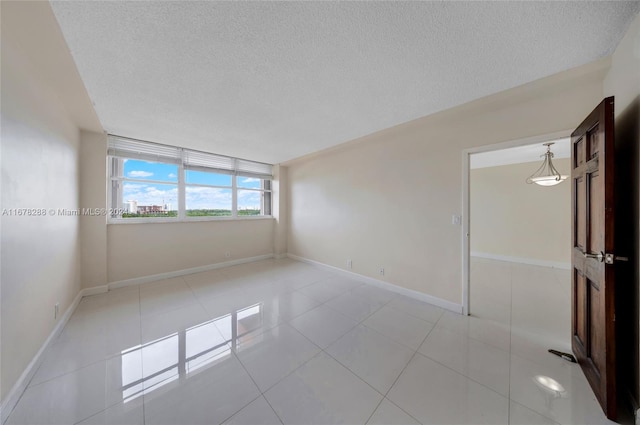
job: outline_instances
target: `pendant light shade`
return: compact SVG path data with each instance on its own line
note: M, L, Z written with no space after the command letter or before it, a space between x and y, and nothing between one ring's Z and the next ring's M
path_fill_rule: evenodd
M562 175L554 166L552 161L553 155L550 148L555 143L551 142L542 144L548 148L544 155L544 159L542 165L538 168L539 169L526 179L526 183L529 184L535 183L541 186L553 186L558 184L567 179L568 175Z

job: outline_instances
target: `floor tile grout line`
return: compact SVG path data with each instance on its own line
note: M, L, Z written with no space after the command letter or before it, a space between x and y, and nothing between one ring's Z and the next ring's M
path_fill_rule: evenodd
M310 309L300 313L293 316L289 319L279 322L272 326L268 328L261 328L259 332L258 332L253 335L257 336L261 335L271 330L284 323L288 324L293 328L290 324L291 321L300 316L309 312L314 309L326 304L327 300L325 303L321 303L315 299L312 298L302 293L299 294L306 297L315 302L320 303ZM197 299L199 304L201 305L205 312L208 316L212 316L206 308L200 301L200 297L194 294ZM193 291L187 281L187 286ZM287 293L297 292L293 290ZM216 326L217 330L220 331ZM338 313L345 315L339 312ZM215 318L211 319L214 320ZM322 280L322 279L317 282Z
M347 315L333 307L327 304L332 301L352 291L352 290L367 284L366 282L361 285L347 290L323 302L321 302L303 293L300 293L303 295L314 300L315 301L320 303L319 305L307 311L296 316L297 317L310 311L321 306L325 306L330 309L344 316L353 320L357 321L357 319ZM393 300L392 298L377 309L373 312L357 323L359 324L368 319L371 315L375 314L378 310L385 306Z
M396 404L391 400L387 398L388 395L405 371L410 363L411 363L417 354L419 349L416 349L411 357L389 388L383 396L383 400L381 400L380 404L385 399L386 399L397 407L402 411L415 420L420 423L417 419ZM435 324L423 339L420 345L420 347L423 345L435 327ZM370 417L368 420L372 419ZM375 414L375 409L374 412Z
M469 340L474 343L479 344L487 348L508 354L511 354L510 350L503 349L487 342L464 334L464 333L455 331L444 327L439 327L437 330L440 332L444 332L463 337ZM434 328L435 330L435 325Z
M364 326L369 329L363 322L378 311L387 304L391 302L395 297L394 297L381 306L376 310L370 314L344 334L339 337L329 344L324 348L320 347L320 352L302 364L266 390L265 389L265 393L299 369L321 354L323 353L335 361L340 365L345 368L353 375L359 380L368 386L378 394L382 395L382 398L367 420L368 422L377 409L393 386L397 381L413 358L418 351L410 348L414 353L398 376L394 381L385 394L383 394L362 378L352 370L346 365L341 362L325 350L334 344L358 326L360 325ZM424 338L421 344L422 345L426 339L433 329L433 326ZM385 335L379 334L383 337L387 339L392 342L397 343ZM310 339L296 329L294 328L297 331L303 336L308 339ZM406 412L410 417L414 417ZM313 341L308 340L313 343L317 346ZM332 307L326 306L330 309ZM293 328L290 324L289 326ZM407 347L401 344L400 345ZM335 311L335 309L331 309Z
M510 400L510 398L500 393L499 392L483 383L479 382L477 379L470 377L459 371L454 369L451 367L418 351L417 350L416 354L436 363L441 366L469 380L489 390L503 398Z
M252 403L259 399L263 395L261 394L260 394L239 409L227 417L223 420L219 422L219 424L223 424L230 420L231 419Z
M328 356L339 364L344 367L359 380L364 383L377 393L383 396L380 402L386 397L382 394L375 388L370 384L364 380L349 368L336 359L329 353L323 348L319 346L305 335L298 330L289 323L293 320L301 315L307 313L305 312L298 315L283 323L276 325L274 328L281 325L281 324L285 324L301 335L310 342L317 347L320 351L281 378L276 382L267 388L263 391L258 387L253 378L244 365L238 356L236 356L238 360L242 365L245 370L259 390L264 397L267 402L275 413L275 411L269 402L265 394L267 392L291 375L303 367L308 363L323 353ZM361 324L366 327L363 323L367 319L389 303L398 296L394 296L359 322L352 328L344 334L331 343L325 348L327 348L353 330L357 326ZM359 285L346 291L344 291L338 295L329 299L322 303L307 311L308 312L322 305L326 304L330 301L358 287L365 285L367 283L363 283L363 285ZM414 353L412 357L409 361L409 363L417 351L412 349ZM388 339L393 342L396 342L383 335L382 336ZM329 306L326 306L334 311L337 311ZM276 416L282 421L282 420L276 412ZM345 315L344 314L338 311L339 314ZM428 335L422 340L424 341ZM403 369L400 374L404 371L404 367ZM392 388L393 384L389 389L390 390ZM372 413L375 413L375 408ZM430 333L433 328L428 332Z
M415 350L414 354L410 360L409 363L412 361L415 356L415 355L419 353L420 346L421 347L422 347L431 334L435 328L435 325L434 325L423 339L418 349ZM397 379L394 383L394 386L397 381ZM400 373L404 372L404 368L403 371Z
M114 354L115 355L110 355L77 368L55 376L42 381L32 385L33 378L30 380L25 389L25 391L30 388L38 387L44 384L49 383L54 380L58 379L79 371L86 368L97 365L97 364L108 360L118 356ZM39 366L38 370L41 368ZM34 375L35 378L35 372Z
M281 382L311 361L324 352L321 348L320 350L308 359L302 363L297 367L289 372L276 382L263 391L263 395L270 391L273 388Z
M500 347L496 344L490 343L484 340L480 339L476 337L470 336L464 332L460 332L456 330L452 329L441 326L440 327L439 329L443 330L460 335L463 334L467 338L499 350L501 351L510 352L510 348L506 350ZM477 318L476 316L462 316L465 317L470 317ZM509 329L509 334L510 332L510 327ZM434 328L436 327L434 324ZM497 322L492 322L495 323Z
M253 377L248 370L237 354L233 349L229 350L239 363L247 375L251 380L260 394L253 400L242 407L232 415L228 418L221 422L223 423L238 413L254 401L261 397L263 397L274 413L282 423L284 423L271 404L264 395L264 392L260 388Z
M277 412L273 407L270 402L264 394L261 394L261 396L269 406L280 422L282 424L284 424L284 422L280 416Z
M140 347L143 345L142 324L142 297L140 285L138 285L138 302L139 316L140 320L139 325ZM144 391L144 384L143 382L142 395L142 424L145 425L147 420L146 415L146 395ZM140 353L141 373L144 378L144 359L142 355L142 347Z
M391 337L374 328L369 325L368 325L363 322L362 322L358 324L360 324L370 330L376 333L389 339L389 340L394 342L410 350L415 351L419 350L420 347L424 341L424 338L423 340L417 348L412 347L404 343L391 338ZM432 325L430 330L427 332L427 336L428 336L435 326Z
M184 279L187 286L190 290L193 296L196 300L196 302L202 309L207 317L211 320L215 320L217 318L211 317L212 316L202 302L200 298L195 292L193 288L191 286L186 279ZM216 329L220 335L221 337L222 335L219 329L215 326Z
M328 352L324 350L321 352L328 356L335 361L340 365L346 369L357 378L383 397L384 399L384 394L373 386L373 385L366 381L350 368L332 355Z
M448 369L486 388L503 397L505 397L493 389L479 382L474 379L463 374L455 370L448 366L443 364L436 360L424 354L419 351L438 324L444 315L444 312L442 312L437 321L425 337L417 350L415 351L414 355L409 362L405 367L406 368L416 355L420 355L431 360ZM387 393L391 390L397 381L404 371L404 368L403 370ZM496 348L489 344L484 344L491 347ZM464 336L469 339L474 339L470 337ZM510 398L506 397L509 402Z
M414 300L414 301L425 304L429 305L431 307L436 308L440 310L440 314L438 318L435 323L418 316L407 311L399 310L401 309L389 305L389 309L390 308L394 310L408 315L415 318L429 322L434 324L434 327L440 319L445 312L450 311L443 308L427 302L418 300ZM400 297L410 298L404 295L396 293L393 299L389 301L388 305L389 304Z
M527 406L520 402L514 400L510 400L510 404L513 403L518 405L523 408L527 409L527 410L532 412L549 420L553 422L554 425L560 425L562 424L555 419L550 417L549 416L531 408L531 407Z
M384 400L384 395L370 384L364 380L349 368L338 360L334 358L331 354L327 352L316 344L303 334L292 326L288 325L289 326L313 344L319 349L318 353L317 353L294 369L288 373L276 382L263 391L262 394L268 402L268 400L265 394L281 382L313 360L322 354L326 355L338 363L338 364L346 369L360 381L365 384L378 394L382 395ZM347 333L354 329L353 328L347 332ZM342 337L347 334L345 333Z
M279 379L275 383L271 385L263 391L258 387L259 390L263 395L289 376L309 362L323 352L322 348L320 347L299 331L292 326L287 323L282 324L286 325L302 336L308 341L320 350L308 359ZM238 361L240 359L238 355Z
M365 422L364 420L364 425L367 425L378 409L382 403L385 399L384 395L377 404L375 408L373 409L371 413L366 420Z

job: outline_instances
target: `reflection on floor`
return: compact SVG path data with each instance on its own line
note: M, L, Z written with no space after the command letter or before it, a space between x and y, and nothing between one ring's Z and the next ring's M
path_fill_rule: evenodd
M550 347L567 353L571 351L570 333L571 315L571 279L569 270L498 261L472 257L471 262L470 309L473 316L503 325L511 328L511 352L535 361L539 357L548 357L543 355Z
M11 415L8 424L264 424L337 423L360 424L565 424L606 423L580 369L545 352L548 347L567 349L566 309L561 300L568 299L568 275L563 271L478 260L473 261L472 305L477 316L465 317L319 268L289 260L267 260L117 290L83 299L67 326L46 354L45 359Z

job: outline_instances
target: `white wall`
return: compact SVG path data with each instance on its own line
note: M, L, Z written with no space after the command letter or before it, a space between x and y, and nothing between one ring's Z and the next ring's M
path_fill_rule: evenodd
M274 246L274 218L230 220L173 223L109 224L107 232L108 248L108 281L113 282L158 274L262 255L272 254ZM226 251L230 252L230 257L225 256Z
M274 179L272 183L273 195L273 215L275 219L274 226L274 246L273 251L275 256L282 256L287 254L287 225L288 221L287 212L287 181L288 171L287 167L276 165L274 168Z
M87 131L81 131L80 158L80 207L84 209L98 209L107 207L107 167L106 163L107 141L106 134ZM105 285L108 281L107 270L107 231L106 216L96 215L83 215L80 220L82 250L81 255L81 279L83 288Z
M638 15L632 23L625 36L618 46L612 57L611 65L609 70L604 79L604 96L615 96L615 106L616 116L620 116L635 100L640 93L640 15Z
M526 184L525 179L540 166L541 161L475 169L470 171L470 187L471 231L470 244L472 253L487 254L502 257L515 257L534 262L560 263L569 264L571 251L571 186L568 180L555 186L545 187L533 184ZM570 159L555 159L554 164L562 174L570 174Z
M86 98L86 94L48 3L44 2L1 2L2 48L1 140L2 196L2 209L23 208L45 208L47 216L37 217L3 215L1 219L1 373L0 396L3 402L57 323L54 317L54 305L59 302L61 315L70 305L80 289L80 260L79 218L75 216L59 216L48 213L52 209L76 209L79 205L79 124L99 129L99 124Z
M461 305L461 227L450 224L452 214L460 214L462 195L462 149L574 129L602 98L602 79L609 63L605 60L547 78L437 114L367 136L337 148L288 163L289 193L289 216L288 249L289 253L345 269L346 259L353 259L353 272L380 279ZM384 277L378 274L380 266L386 268Z

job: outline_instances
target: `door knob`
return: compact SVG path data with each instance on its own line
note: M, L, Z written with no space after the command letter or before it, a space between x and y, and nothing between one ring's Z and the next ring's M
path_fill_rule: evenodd
M597 259L597 260L601 262L605 259L605 255L603 252L597 253L599 254L594 254L583 252L583 255L587 258Z

